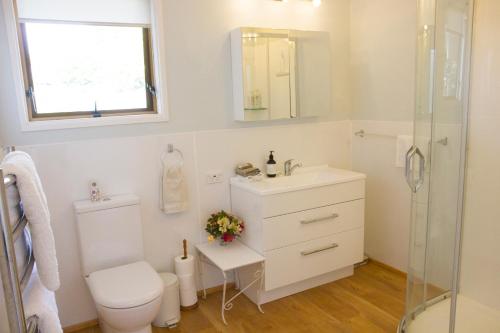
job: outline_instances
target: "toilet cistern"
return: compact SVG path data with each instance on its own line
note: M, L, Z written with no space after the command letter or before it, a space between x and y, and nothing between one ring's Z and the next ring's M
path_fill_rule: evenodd
M291 176L293 172L295 169L303 166L301 162L299 162L295 164L292 165L294 159L290 159L284 162L284 172L285 176Z

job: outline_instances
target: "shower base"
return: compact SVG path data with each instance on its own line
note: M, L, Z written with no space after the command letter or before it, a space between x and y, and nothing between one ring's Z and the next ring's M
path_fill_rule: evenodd
M458 295L457 306L455 333L469 333L473 332L482 333L496 333L500 332L500 311L488 307L462 295ZM451 300L449 298L431 306L417 316L408 326L406 333L449 333L450 305Z

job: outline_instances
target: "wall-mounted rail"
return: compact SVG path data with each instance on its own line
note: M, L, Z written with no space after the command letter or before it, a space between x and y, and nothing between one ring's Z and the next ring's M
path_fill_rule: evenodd
M361 138L365 138L367 136L376 136L383 137L392 138L396 139L399 136L395 135L379 133L374 133L366 132L365 130L361 129L355 132L354 131L354 135ZM436 143L446 146L448 145L448 137L442 137L442 138L436 141Z
M39 332L38 325L38 318L35 316L26 319L23 304L23 293L31 277L35 262L28 222L22 208L22 204L16 184L16 178L11 175L4 175L3 171L0 167L0 273L4 294L4 298L9 328L11 333L35 333Z

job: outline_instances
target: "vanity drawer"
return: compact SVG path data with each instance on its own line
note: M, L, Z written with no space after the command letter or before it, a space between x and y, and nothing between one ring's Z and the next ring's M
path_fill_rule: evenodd
M265 218L277 216L335 204L365 198L365 179L313 188L294 191L265 196L262 198L262 217Z
M363 227L364 223L364 211L365 199L361 199L352 201L303 211L264 219L263 222L264 250L270 250L326 236L332 234Z
M354 264L363 260L363 248L364 232L363 228L357 229L286 247L270 251L265 252L266 261L265 266L265 290L270 290L284 286L346 267Z

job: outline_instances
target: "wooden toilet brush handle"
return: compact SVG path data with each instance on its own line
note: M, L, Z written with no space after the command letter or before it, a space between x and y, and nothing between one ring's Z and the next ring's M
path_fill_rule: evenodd
M187 241L185 238L183 241L183 255L182 259L186 259L188 258L187 253Z

